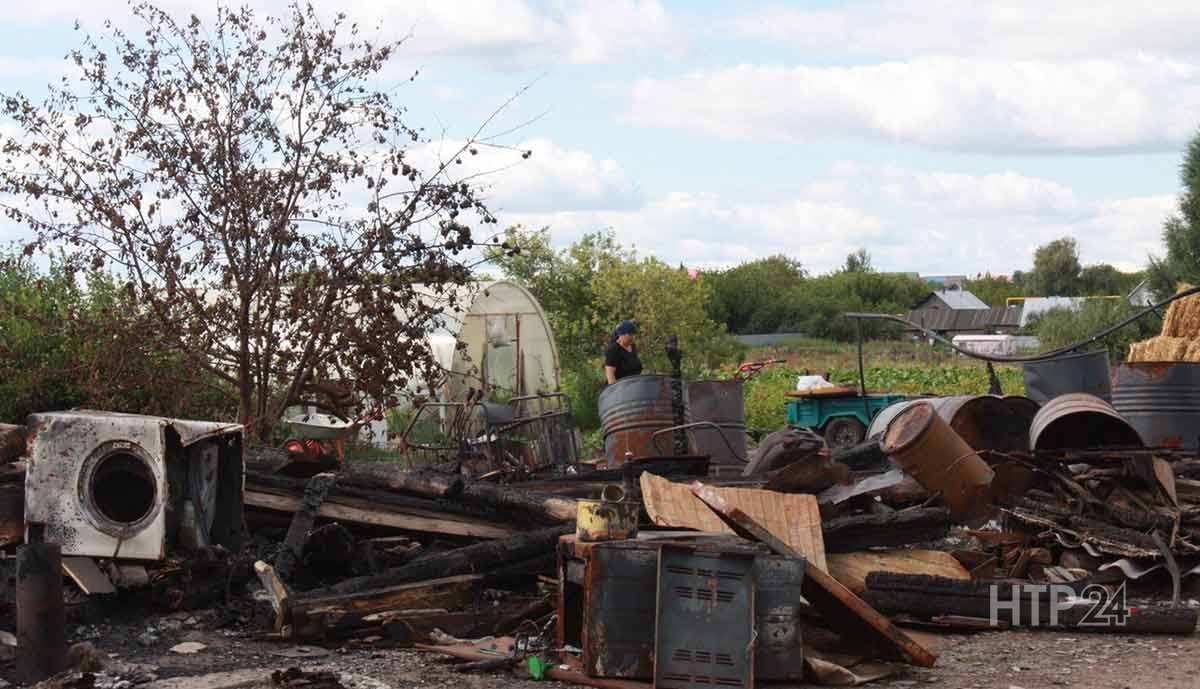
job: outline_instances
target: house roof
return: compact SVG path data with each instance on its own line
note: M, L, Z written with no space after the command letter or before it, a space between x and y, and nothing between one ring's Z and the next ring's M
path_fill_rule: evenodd
M949 308L957 310L980 310L989 309L989 306L969 291L958 289L951 290L940 290L929 293L936 296L944 302Z
M992 307L983 309L922 309L909 311L904 318L928 329L940 332L986 332L998 329L1017 328L1021 317L1021 308Z

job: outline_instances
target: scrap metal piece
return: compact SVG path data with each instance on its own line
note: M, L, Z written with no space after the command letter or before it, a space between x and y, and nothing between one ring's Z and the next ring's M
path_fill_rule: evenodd
M654 625L657 584L652 573L659 554L653 549L608 547L622 542L615 542L594 547L585 569L582 640L584 671L591 677L645 678L653 676L654 641L647 633Z
M804 652L800 621L800 611L804 575L807 564L805 560L778 556L758 555L754 562L756 647L754 657L754 675L758 680L777 681L799 681L803 679L803 666Z
M753 687L756 638L754 627L755 593L752 556L705 553L686 547L663 544L659 555L658 602L655 632L654 686L658 689L709 689L713 687Z
M115 593L116 589L111 580L98 566L92 558L71 556L62 558L62 569L80 588L83 592L90 595L97 594L108 594Z

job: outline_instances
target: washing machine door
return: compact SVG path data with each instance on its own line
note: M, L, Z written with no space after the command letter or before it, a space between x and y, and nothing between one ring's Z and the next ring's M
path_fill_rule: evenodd
M28 461L26 477L26 525L44 525L46 541L60 544L64 555L153 560L165 556L165 506L168 492L165 465L165 420L154 417L75 411L31 415L30 424L34 438Z

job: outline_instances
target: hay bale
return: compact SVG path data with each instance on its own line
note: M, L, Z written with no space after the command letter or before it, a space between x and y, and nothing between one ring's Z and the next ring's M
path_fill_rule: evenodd
M1161 335L1169 337L1184 338L1195 338L1200 337L1200 295L1194 295L1174 302L1168 308L1163 324ZM1179 291L1191 288L1191 285L1184 284L1180 286Z
M1200 344L1191 338L1177 337L1157 336L1147 340L1131 344L1128 362L1171 362L1191 360L1189 354L1200 358Z

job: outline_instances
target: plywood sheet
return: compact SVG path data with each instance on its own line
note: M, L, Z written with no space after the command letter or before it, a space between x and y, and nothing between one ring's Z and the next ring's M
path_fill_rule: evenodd
M909 574L923 574L961 580L970 580L970 573L950 553L927 550L884 550L843 553L832 553L827 556L829 574L853 592L860 595L866 588L865 579L870 572L881 571Z
M815 496L806 494L787 494L758 489L722 487L712 487L725 499L743 511L806 558L811 565L827 571L819 507ZM644 505L650 518L656 525L675 528L689 528L707 532L734 533L717 515L693 494L688 484L675 483L645 471L640 478Z

